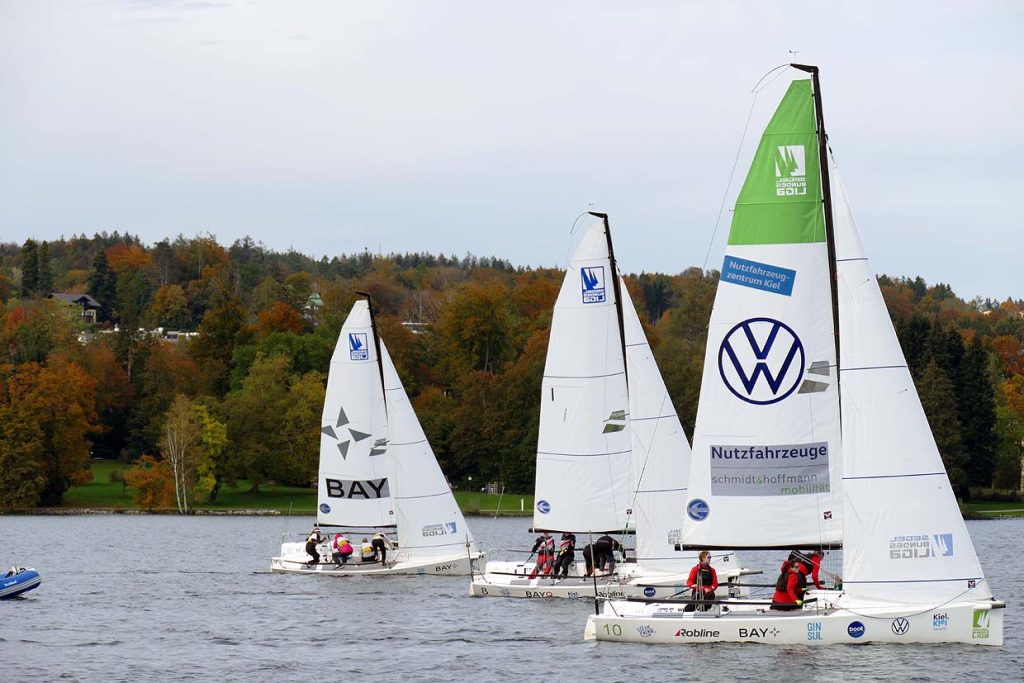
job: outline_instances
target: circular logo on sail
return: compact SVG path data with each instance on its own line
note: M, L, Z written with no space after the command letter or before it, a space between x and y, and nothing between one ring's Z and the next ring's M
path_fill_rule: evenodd
M537 510L542 514L546 514L550 511L551 507L547 500L539 500L536 505Z
M863 623L858 621L853 621L848 626L848 633L850 637L854 638L858 638L862 637L866 633L866 629Z
M319 509L321 513L325 514L329 514L331 510L330 506L326 503L323 503L319 505Z
M687 506L687 513L689 517L695 521L703 521L710 515L710 508L707 502L701 499L692 499Z
M656 589L652 586L646 586L643 591L644 595L648 598L653 598L656 594Z
M795 391L800 384L805 369L805 353L802 343L791 327L775 319L764 317L758 317L742 321L733 327L725 336L721 344L718 360L719 371L724 383L733 394L745 402L757 405L768 405L782 400Z

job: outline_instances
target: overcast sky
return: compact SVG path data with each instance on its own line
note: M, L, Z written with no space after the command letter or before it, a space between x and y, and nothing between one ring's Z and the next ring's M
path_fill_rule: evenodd
M826 126L876 271L948 282L960 296L1024 297L1022 220L1014 207L1024 194L1024 2L711 2L597 2L373 1L0 0L0 240L18 242L114 229L138 233L146 242L209 230L224 244L247 234L279 251L290 247L318 256L363 251L421 251L501 256L521 265L564 265L573 219L590 207L610 213L622 270L676 272L695 264L720 268L732 203L764 124L795 71L790 71L754 98L750 90L766 70L795 59L821 66ZM731 188L729 177L752 102L754 113ZM728 188L726 211L713 242L716 217Z

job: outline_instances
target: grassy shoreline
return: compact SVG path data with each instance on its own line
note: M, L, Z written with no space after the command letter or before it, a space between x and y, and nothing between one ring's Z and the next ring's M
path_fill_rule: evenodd
M63 504L49 508L30 508L11 511L21 514L153 513L158 514L178 513L175 508L146 509L135 504L133 497L134 489L110 482L110 474L116 471L126 472L131 465L114 461L94 460L91 464L93 481L71 489L65 494ZM271 484L261 485L259 493L249 493L250 483L240 479L236 488L222 487L216 504L199 503L193 506L196 514L249 514L314 515L316 508L316 494L312 489ZM454 495L464 514L475 515L530 516L533 508L533 496L518 494L497 495L468 491L455 491Z
M94 460L91 467L94 477L92 482L70 489L65 495L62 505L51 508L31 508L8 511L19 514L88 514L92 513L159 514L176 514L178 510L171 508L148 510L134 504L132 488L110 482L110 474L115 471L126 471L130 465L114 461ZM222 488L216 505L201 503L195 506L195 514L252 515L276 514L281 515L315 515L316 495L311 489L270 484L263 485L257 494L249 493L249 481L241 480L236 488ZM534 500L533 495L519 494L506 494L502 496L470 491L455 491L454 495L463 513L469 515L532 516ZM1024 517L1024 503L982 501L963 504L962 509L966 519L989 519L1003 517Z

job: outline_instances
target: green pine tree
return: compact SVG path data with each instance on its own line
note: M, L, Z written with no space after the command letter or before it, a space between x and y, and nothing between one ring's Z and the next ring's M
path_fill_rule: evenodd
M44 241L39 245L38 252L38 271L36 291L40 296L47 297L53 292L53 278L51 268L48 243Z
M30 297L37 292L39 283L38 245L33 239L27 239L22 248L22 274L21 295L24 299Z
M919 396L952 486L959 498L967 494L967 476L965 470L968 459L963 446L960 423L957 417L956 397L954 383L933 359L925 367L916 383Z
M963 442L969 458L966 470L969 485L975 487L991 487L995 467L998 438L996 432L995 391L988 373L988 352L982 345L980 339L976 336L966 351L960 368L958 392L958 415L962 426Z

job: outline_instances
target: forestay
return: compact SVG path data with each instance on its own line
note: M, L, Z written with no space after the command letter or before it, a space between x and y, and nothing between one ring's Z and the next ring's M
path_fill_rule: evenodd
M814 108L810 80L794 81L764 133L737 202L709 328L694 442L685 535L688 546L725 547L786 547L837 544L841 539L839 414L833 314Z
M843 572L845 601L865 598L934 605L958 598L987 600L992 597L963 520L872 269L864 251L847 198L834 166L831 174L839 290L845 502Z
M320 456L318 482L318 520L320 524L356 527L394 526L391 474L392 466L388 440L389 429L369 307L367 301L357 301L342 328L331 361L321 425Z
M616 307L614 277L603 221L597 221L585 231L568 267L554 310L542 388L533 526L543 529L580 532L621 530L625 527L631 492L630 458L631 442L628 427L628 402L622 340Z
M394 470L392 485L398 529L399 553L417 560L430 557L449 558L465 551L468 539L473 557L477 557L477 550L470 531L434 455L385 346L382 340L380 344L390 426L391 440L389 444Z

